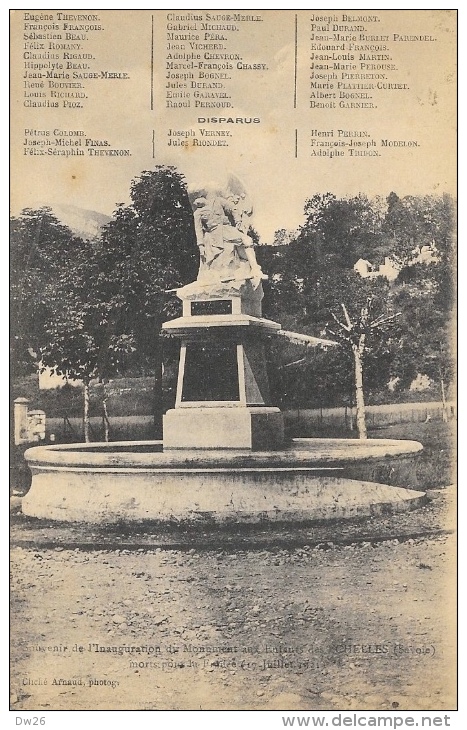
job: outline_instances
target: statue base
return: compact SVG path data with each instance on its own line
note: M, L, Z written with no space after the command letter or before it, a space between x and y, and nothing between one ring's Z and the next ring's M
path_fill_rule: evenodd
M225 310L216 313L228 314L247 314L251 316L261 318L262 314L261 303L264 295L261 281L253 278L206 281L205 280L193 282L177 290L177 296L183 301L183 316L187 317L197 314L202 305L196 305L197 302L211 302L215 311L216 305L221 311L223 306Z
M175 408L166 413L163 423L164 449L215 449L276 450L283 447L284 439L283 417L279 409L271 405L267 372L265 348L269 338L280 329L280 324L261 317L261 301L263 297L261 282L251 279L209 282L196 281L176 291L183 304L183 316L163 324L164 332L181 339L181 347Z
M245 449L258 451L267 450L276 450L283 447L284 439L283 415L278 408L272 407L213 406L197 404L197 407L182 407L169 410L164 416L164 449Z

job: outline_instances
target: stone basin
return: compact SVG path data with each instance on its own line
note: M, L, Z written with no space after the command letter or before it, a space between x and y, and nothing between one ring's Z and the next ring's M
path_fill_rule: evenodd
M35 447L27 450L25 456L32 473L32 485L22 504L23 513L32 517L70 522L112 523L126 521L223 523L228 522L258 523L268 521L303 522L360 517L404 511L420 505L426 496L417 489L416 460L423 447L418 442L380 439L362 441L351 439L293 439L287 448L273 451L260 451L225 449L164 449L161 441L125 442L55 445Z

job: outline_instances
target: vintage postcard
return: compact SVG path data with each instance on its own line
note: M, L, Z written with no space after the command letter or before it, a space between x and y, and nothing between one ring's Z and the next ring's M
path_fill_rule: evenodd
M20 718L57 710L276 710L292 726L295 713L349 726L362 710L383 714L388 723L418 724L418 712L444 727L457 706L456 648L455 303L457 12L453 10L31 10L11 10L11 454L11 708Z

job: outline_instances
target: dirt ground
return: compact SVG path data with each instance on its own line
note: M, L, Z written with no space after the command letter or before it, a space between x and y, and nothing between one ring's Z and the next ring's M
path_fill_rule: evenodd
M456 708L455 561L454 489L432 491L428 505L411 513L357 523L340 523L294 528L278 526L231 533L144 530L110 531L89 526L45 525L17 514L12 518L11 661L11 708L15 710L167 710L192 709L323 710L447 710Z

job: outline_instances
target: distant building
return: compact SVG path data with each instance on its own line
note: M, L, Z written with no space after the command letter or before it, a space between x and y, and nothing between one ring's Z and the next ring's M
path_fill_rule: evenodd
M369 261L360 258L354 265L353 268L362 278L367 278L371 273L373 269L372 265Z
M399 263L389 256L386 256L383 264L376 266L367 260L361 258L354 264L353 269L363 278L375 278L379 276L384 276L390 283L396 280L403 266ZM412 257L406 265L411 266L419 263L426 264L437 262L439 257L433 244L415 248L412 253Z
M414 251L415 256L411 263L421 263L425 264L432 263L439 261L439 257L436 252L434 246L425 245L420 248Z
M410 391L421 392L429 389L433 385L433 381L426 374L418 373L415 379L411 382L410 387Z
M391 282L395 280L398 276L401 268L398 264L389 257L385 257L384 264L380 265L377 272L375 272L375 275L380 276L384 276L387 280Z
M394 281L398 276L400 269L399 265L389 257L385 257L384 264L377 267L373 266L370 262L364 259L359 259L355 264L353 268L362 278L375 278L379 276L383 276L389 281Z

